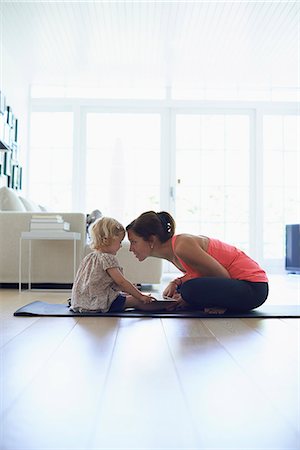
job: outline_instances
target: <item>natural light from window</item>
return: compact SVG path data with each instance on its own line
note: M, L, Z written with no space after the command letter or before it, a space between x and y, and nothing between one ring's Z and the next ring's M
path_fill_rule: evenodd
M277 258L283 258L285 253L285 224L290 224L299 223L300 215L300 178L299 174L300 162L300 116L294 115L265 115L263 122L264 186L264 257L268 259Z
M88 113L87 118L86 184L86 204L87 210L100 209L103 214L112 216L126 224L144 211L152 209L157 210L160 203L160 114L115 114Z
M178 227L183 231L211 236L230 242L248 251L249 241L249 119L248 115L214 114L192 114L190 115L178 115L176 126L176 178L177 182L176 193L176 214Z
M55 211L72 211L72 189L73 135L73 113L69 112L33 112L31 116L31 144L29 160L29 192L32 198L38 203L50 210Z

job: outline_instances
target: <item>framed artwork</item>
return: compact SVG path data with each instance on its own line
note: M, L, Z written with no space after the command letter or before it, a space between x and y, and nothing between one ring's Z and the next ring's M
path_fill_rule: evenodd
M12 168L11 185L12 188L14 189L18 189L19 187L19 166L17 165L13 165Z
M12 166L11 151L6 151L4 155L4 174L8 176L11 176L12 172Z
M22 188L22 168L23 167L19 166L18 175L19 179L18 180L18 187L20 191Z
M19 119L15 118L14 129L14 142L17 143L18 141L18 120Z
M7 117L6 115L7 121L7 123L9 126L11 128L13 124L13 117L12 108L9 106L8 105L6 109L7 113Z
M12 153L12 160L14 161L18 161L18 152L19 154L18 150L19 150L18 146L14 141L11 145Z

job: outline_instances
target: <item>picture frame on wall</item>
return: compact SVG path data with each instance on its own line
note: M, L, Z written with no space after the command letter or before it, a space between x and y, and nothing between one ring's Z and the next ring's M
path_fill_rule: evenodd
M12 152L12 159L13 161L17 161L18 159L18 150L19 150L18 146L14 141L14 144L13 142L11 146Z
M19 190L22 190L22 168L23 167L19 166L18 175L19 179L18 180L18 186Z
M14 129L14 142L17 143L18 141L18 120L19 119L15 118Z
M8 176L6 177L7 179L7 187L11 188L12 186L12 176Z
M8 151L4 153L4 174L8 176L11 176L12 172L12 166L11 151Z
M19 166L17 164L12 166L11 186L14 189L19 189Z
M8 124L11 129L13 125L13 115L12 108L9 106L7 106L6 109L7 112L6 117L7 124Z

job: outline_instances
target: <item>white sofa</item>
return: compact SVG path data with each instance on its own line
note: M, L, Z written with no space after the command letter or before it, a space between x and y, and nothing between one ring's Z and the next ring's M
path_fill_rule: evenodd
M0 191L0 286L16 285L19 281L19 245L21 232L29 231L32 212L41 212L41 207L23 198L10 188L2 187ZM73 283L73 241L53 241L40 240L32 242L32 284L68 285ZM155 258L149 258L143 262L139 262L129 250L129 243L125 240L117 256L124 270L125 275L132 283L147 284L160 284L162 272L162 261ZM77 244L77 265L90 250L86 242L86 214L79 213L52 212L48 214L60 214L64 220L70 223L70 230L81 234L82 239ZM22 241L22 283L28 283L29 241ZM43 215L48 213L43 210Z

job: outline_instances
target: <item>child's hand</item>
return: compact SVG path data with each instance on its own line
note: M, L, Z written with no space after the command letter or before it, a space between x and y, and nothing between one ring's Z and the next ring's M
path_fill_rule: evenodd
M142 295L140 299L142 302L146 304L149 303L156 301L157 301L156 298L152 297L149 293L149 295Z

